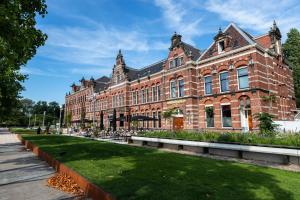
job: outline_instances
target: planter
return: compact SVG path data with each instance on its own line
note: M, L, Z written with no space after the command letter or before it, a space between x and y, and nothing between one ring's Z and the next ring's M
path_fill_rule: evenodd
M300 149L268 147L260 146L245 145L233 144L215 143L205 142L192 141L169 139L132 136L131 139L134 144L153 144L150 146L157 147L161 147L174 150L181 150L188 151L201 154L202 153L207 153L212 155L216 155L228 157L248 159L251 160L264 161L282 164L295 164L300 165Z

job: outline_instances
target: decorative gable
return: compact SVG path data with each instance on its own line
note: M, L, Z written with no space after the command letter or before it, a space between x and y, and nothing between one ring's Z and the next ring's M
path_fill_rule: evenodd
M116 58L116 64L114 65L113 70L111 82L112 85L118 84L127 80L127 77L125 71L126 71L125 69L126 65L122 53L120 49Z
M243 47L250 44L254 43L252 38L253 37L248 34L233 24L231 24L225 29L224 33L220 28L216 36L214 37L214 41L212 45L206 50L200 58L201 60L209 58L235 49Z
M169 69L178 67L183 66L186 62L190 61L194 61L198 59L200 55L200 50L186 43L181 40L182 36L178 34L175 32L173 36L171 38L171 45L169 49L169 54L165 64L165 69Z

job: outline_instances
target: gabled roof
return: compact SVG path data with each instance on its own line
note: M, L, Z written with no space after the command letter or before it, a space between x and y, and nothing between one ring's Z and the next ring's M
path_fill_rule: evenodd
M110 81L110 77L109 79L107 76L103 76L95 80L95 92L99 92L105 90L105 89L108 85Z
M201 53L201 51L200 50L196 48L191 45L184 42L182 42L184 51L185 51L186 55L189 55L191 52L192 60L195 61L200 57Z
M240 35L239 39L241 40L239 45L237 48L248 45L251 45L256 43L253 36L240 28L235 24L233 23L231 23L225 28L224 33L228 33L228 35L233 34L234 30ZM209 51L211 51L211 50L215 44L215 40L202 54L199 58L198 61L205 59L212 56L213 55L208 55ZM237 39L238 35L235 35L234 39Z

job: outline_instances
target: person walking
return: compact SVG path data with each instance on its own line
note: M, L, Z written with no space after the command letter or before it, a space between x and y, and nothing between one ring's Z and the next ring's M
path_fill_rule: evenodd
M41 130L40 125L37 130L37 134L40 134L41 132Z

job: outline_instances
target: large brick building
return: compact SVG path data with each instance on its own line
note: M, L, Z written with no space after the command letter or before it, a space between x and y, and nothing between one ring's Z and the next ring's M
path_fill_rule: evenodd
M258 128L258 122L254 117L254 113L267 112L274 114L277 120L292 120L296 107L292 75L292 71L284 60L281 47L281 34L275 22L269 32L256 38L232 23L222 32L221 28L214 38L214 42L203 52L196 48L184 42L181 35L175 33L172 37L168 55L165 59L140 69L129 68L126 64L121 51L117 55L111 78L104 76L98 79L82 80L80 85L72 84L72 91L65 96L66 114L71 113L73 125L77 125L81 122L91 122L94 118L98 128L103 117L104 128L111 126L113 116L115 111L117 127L126 129L131 126L133 119L149 119L138 123L140 127L151 128L198 129L254 130ZM163 119L162 113L171 109L175 110L171 119Z

